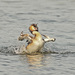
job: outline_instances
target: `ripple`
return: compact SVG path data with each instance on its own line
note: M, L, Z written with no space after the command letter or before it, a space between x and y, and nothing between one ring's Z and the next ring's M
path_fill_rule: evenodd
M38 21L47 22L58 22L55 20L47 20L43 19L45 20L40 20Z
M22 1L18 0L18 1L13 0L9 1L11 0L4 1L6 0L2 0L2 2L7 3L20 3Z

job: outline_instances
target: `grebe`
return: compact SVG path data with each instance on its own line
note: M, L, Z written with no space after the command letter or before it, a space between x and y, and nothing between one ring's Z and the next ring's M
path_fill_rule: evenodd
M29 30L31 33L32 34L35 36L33 37L28 34L23 34L23 32L21 32L21 34L19 38L17 39L20 41L25 40L23 39L27 39L28 45L25 47L24 45L23 48L19 51L15 51L16 54L22 54L27 53L28 54L35 53L41 51L42 51L43 48L45 43L48 42L53 41L54 43L55 39L56 38L50 38L50 37L39 33L38 30L37 24L32 24L29 28ZM42 37L43 35L45 38L44 40Z

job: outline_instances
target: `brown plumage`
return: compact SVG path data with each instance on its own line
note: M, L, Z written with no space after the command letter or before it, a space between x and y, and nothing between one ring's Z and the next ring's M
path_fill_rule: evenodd
M45 39L43 39L42 36L38 31L38 29L37 24L33 24L29 27L29 31L30 31L32 35L35 35L33 37L28 34L23 34L23 32L21 32L20 37L19 36L18 40L21 41L25 39L27 39L28 44L25 48L25 45L23 49L22 47L22 51L21 49L20 52L16 52L16 53L21 54L24 52L29 54L37 52L42 50L44 46L44 45L46 42L55 41L55 38L51 38L45 35L42 35L47 38Z

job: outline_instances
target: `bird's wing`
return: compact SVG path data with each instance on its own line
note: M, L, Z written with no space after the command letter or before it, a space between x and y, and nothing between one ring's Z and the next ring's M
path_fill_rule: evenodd
M51 38L48 36L46 35L42 35L45 37L44 41L47 42L53 41L53 43L56 39L55 38Z
M32 38L33 37L28 34L23 34L23 33L22 31L18 39L19 41L23 41L25 39L29 41L31 41Z

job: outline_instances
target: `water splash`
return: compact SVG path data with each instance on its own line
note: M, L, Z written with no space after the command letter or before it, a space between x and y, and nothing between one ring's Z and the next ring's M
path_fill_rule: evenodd
M44 54L75 54L75 52L67 51L59 51L57 47L50 47L52 48L45 46L42 52L39 53ZM19 51L20 50L22 46L16 46L10 45L12 46L5 47L1 47L0 50L0 54L11 55L15 55L14 50L18 50ZM54 46L54 45L53 44L53 46Z

